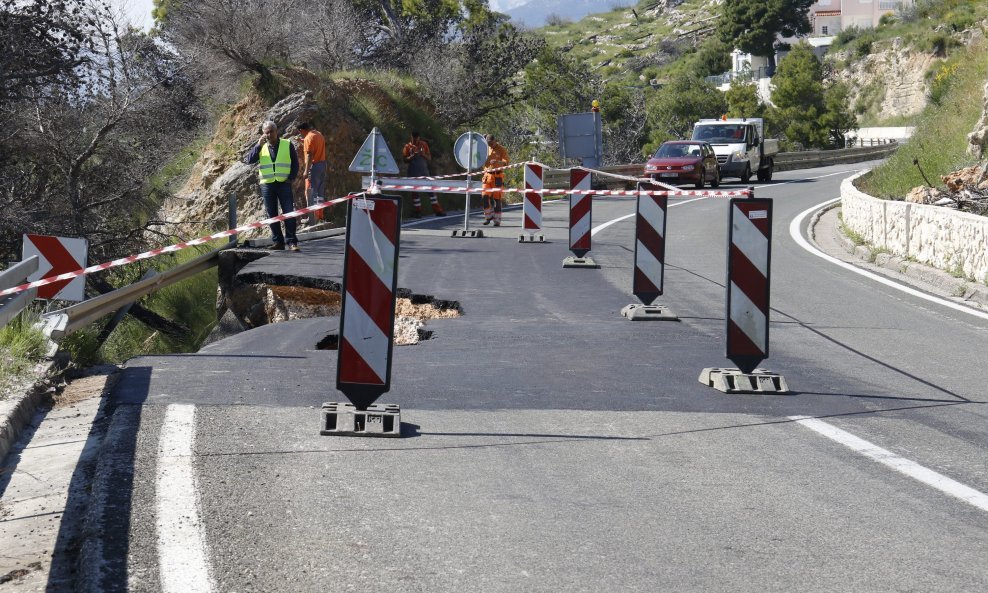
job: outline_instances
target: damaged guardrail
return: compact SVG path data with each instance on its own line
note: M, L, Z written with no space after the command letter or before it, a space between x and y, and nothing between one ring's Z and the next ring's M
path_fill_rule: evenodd
M126 305L131 303L154 291L197 274L217 265L219 260L219 253L232 245L205 254L191 261L149 278L143 279L127 286L87 300L63 309L44 314L41 319L42 331L51 339L58 340L115 311Z

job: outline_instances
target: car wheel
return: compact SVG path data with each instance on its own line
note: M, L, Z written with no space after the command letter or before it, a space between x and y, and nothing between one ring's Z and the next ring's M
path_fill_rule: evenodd
M715 173L713 179L711 182L711 187L717 189L720 185L720 177L719 168L714 171L716 172Z
M704 169L701 169L699 172L697 182L696 180L695 187L698 189L703 189L705 181L706 173Z
M750 167L750 164L746 164L746 166L741 176L741 180L743 183L747 183L750 181L752 174Z

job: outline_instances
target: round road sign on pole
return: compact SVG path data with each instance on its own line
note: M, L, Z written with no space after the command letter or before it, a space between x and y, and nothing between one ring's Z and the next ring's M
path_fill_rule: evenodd
M454 144L454 155L458 164L469 171L475 171L481 168L486 161L488 153L488 146L483 135L475 132L467 132L458 137Z

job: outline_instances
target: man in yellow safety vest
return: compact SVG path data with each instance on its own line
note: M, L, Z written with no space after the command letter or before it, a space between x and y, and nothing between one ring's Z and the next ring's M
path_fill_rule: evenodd
M294 211L294 198L292 183L298 173L299 165L295 149L289 139L279 138L277 125L272 121L268 120L261 125L262 135L244 159L247 164L259 163L258 170L261 193L268 217L278 216L279 205L284 214ZM297 222L294 217L284 220L284 235L279 221L270 225L273 243L271 250L283 250L287 247L292 251L300 251L296 235Z

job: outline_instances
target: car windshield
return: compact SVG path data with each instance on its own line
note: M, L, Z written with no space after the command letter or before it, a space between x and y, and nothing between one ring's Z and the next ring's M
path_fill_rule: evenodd
M658 158L669 158L690 157L692 156L699 157L702 153L700 144L662 144L653 157Z
M697 126L694 131L693 139L700 140L711 143L735 143L744 141L744 126L740 124L721 124L719 125L711 125Z

